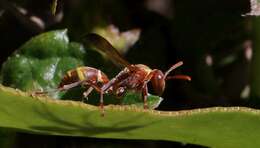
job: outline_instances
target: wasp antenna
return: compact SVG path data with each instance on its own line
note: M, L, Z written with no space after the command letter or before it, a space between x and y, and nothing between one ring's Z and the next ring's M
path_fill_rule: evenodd
M187 75L177 75L173 76L170 76L166 77L166 80L173 79L177 79L184 80L191 81L191 77Z
M181 61L179 61L179 62L170 67L165 73L164 75L164 79L166 79L167 75L173 70L181 66L182 64L183 66L183 62Z

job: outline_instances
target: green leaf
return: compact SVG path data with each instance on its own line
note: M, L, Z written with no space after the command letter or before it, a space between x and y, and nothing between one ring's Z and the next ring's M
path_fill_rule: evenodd
M2 83L7 86L18 88L25 91L46 90L55 89L58 85L66 71L73 69L79 66L82 66L88 63L87 61L93 60L84 58L87 56L86 49L79 43L73 42L69 42L69 39L67 35L67 29L62 30L57 30L44 33L32 38L23 45L3 64L1 72ZM58 98L62 98L64 95L64 93L52 93L52 97Z
M164 140L175 141L197 144L212 147L233 147L237 148L252 147L259 147L260 130L259 126L260 122L260 111L258 110L242 107L220 107L182 111L168 112L149 110L145 110L133 106L117 106L111 105L105 107L105 116L101 118L99 108L78 102L70 101L55 100L50 98L42 97L32 97L27 93L1 86L0 89L0 127L32 133L52 135L60 135L104 138L137 139Z
M134 105L138 107L143 108L143 101L140 93L131 92L127 92L125 96L118 98L112 95L106 95L105 97L104 104L107 105L111 104L116 105ZM150 95L149 93L148 97L147 102L149 108L153 109L157 108L163 99L164 98L162 98L158 96ZM85 100L83 101L89 104L98 106L100 104L99 99L99 94L94 94L96 95L91 95L88 100ZM81 92L83 91L78 91Z
M28 41L21 47L20 48L17 54L21 54L32 57L37 58L45 58L57 56L64 56L68 53L69 49L68 48L69 40L67 34L67 29L62 29L64 30L58 30L52 31L45 33L39 35L33 38Z
M3 64L1 72L2 77L2 81L4 85L9 86L23 90L40 90L44 89L56 88L62 77L65 72L70 69L74 68L83 64L82 58L73 56L69 54L71 52L69 47L71 47L67 35L67 30L65 29L63 30L58 30L44 33L35 37L28 41L23 45Z
M125 97L122 100L121 104L124 105L129 105L133 104L140 107L143 107L143 102L141 95L142 94L133 93L129 92L131 93L127 93ZM149 94L147 101L149 107L153 109L157 108L163 99L163 98L157 96L151 95Z

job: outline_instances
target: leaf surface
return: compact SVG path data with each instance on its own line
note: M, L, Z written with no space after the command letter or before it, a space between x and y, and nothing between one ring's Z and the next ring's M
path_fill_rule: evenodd
M56 100L44 97L33 97L27 93L1 86L0 89L0 127L9 128L32 133L52 135L62 135L88 137L126 139L143 139L162 140L177 141L185 143L190 143L213 147L256 147L260 146L259 137L260 139L260 111L258 110L242 107L220 107L182 111L171 112L167 112L151 110L144 110L133 105L129 106L122 106L110 105L105 107L105 117L100 117L100 111L97 107L74 101L68 101Z

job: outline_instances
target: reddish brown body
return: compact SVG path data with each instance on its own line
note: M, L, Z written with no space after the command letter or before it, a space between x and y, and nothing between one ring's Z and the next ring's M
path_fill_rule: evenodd
M190 76L184 75L178 75L167 77L170 72L183 64L183 62L181 61L175 64L168 70L164 73L157 69L151 69L147 66L142 64L135 64L137 65L130 64L125 60L122 57L117 51L107 40L100 36L96 34L86 34L86 39L92 43L98 50L106 54L115 63L125 67L118 75L102 86L100 92L101 94L100 103L103 110L103 94L109 90L111 90L115 95L120 96L124 95L127 90L142 91L142 96L144 103L144 108L147 108L147 101L148 91L147 84L150 80L152 83L152 85L158 95L162 94L165 88L165 81L169 79L176 79L191 80Z

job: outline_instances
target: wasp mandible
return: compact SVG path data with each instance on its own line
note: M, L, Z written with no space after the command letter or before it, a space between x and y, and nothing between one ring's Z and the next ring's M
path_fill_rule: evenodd
M103 111L103 95L108 92L113 94L119 97L124 95L127 90L131 90L143 93L142 94L142 98L144 103L144 108L147 109L148 107L147 102L148 90L147 83L151 81L151 83L157 95L161 96L165 89L165 81L171 79L179 79L191 81L191 77L187 75L180 75L168 76L170 72L179 67L184 63L181 61L173 65L164 73L158 69L152 69L147 66L143 64L132 64L128 63L114 47L104 38L99 35L91 33L84 36L84 39L96 47L97 50L103 53L109 57L114 64L124 67L123 70L108 82L103 85L100 90L100 106Z

